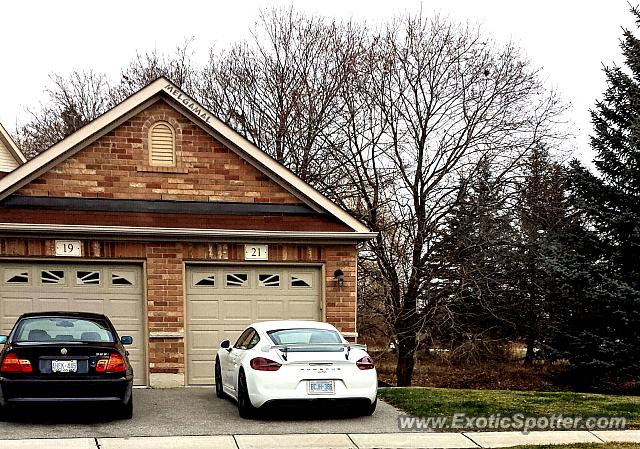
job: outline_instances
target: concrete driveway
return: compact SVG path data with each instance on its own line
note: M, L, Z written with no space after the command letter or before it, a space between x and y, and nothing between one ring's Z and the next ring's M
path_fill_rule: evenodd
M77 411L49 407L37 410L22 410L0 423L0 433L2 439L101 437L205 435L317 433L381 433L398 431L397 417L401 413L391 406L380 401L374 416L360 417L344 412L299 410L294 411L274 410L257 420L247 421L239 417L235 403L228 399L217 399L212 388L182 388L167 390L134 389L134 416L132 420L116 420L96 406L90 406Z

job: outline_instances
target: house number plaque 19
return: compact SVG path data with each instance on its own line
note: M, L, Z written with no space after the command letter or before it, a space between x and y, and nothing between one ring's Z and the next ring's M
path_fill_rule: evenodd
M69 241L55 240L55 256L82 257L82 246L80 241Z

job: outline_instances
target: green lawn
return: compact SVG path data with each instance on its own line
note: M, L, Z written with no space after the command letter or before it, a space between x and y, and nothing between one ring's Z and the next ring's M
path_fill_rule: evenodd
M511 416L517 413L535 417L561 414L566 417L613 416L626 417L626 428L640 428L640 397L577 393L569 392L527 392L520 391L418 388L379 388L379 398L403 410L413 416L442 416L451 417L459 412L471 416L488 416L498 414L502 416Z

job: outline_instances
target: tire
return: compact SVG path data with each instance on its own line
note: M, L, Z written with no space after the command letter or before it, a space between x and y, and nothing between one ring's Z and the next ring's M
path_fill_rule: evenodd
M128 419L126 420L132 419L133 415L133 396L132 394L128 402L122 405L120 405L118 412L118 417L121 419Z
M222 383L222 378L220 362L218 357L216 357L215 366L215 393L218 398L224 398L225 396Z
M377 398L376 398L373 403L368 404L363 406L362 407L359 414L362 416L370 416L375 412L377 405Z
M251 419L255 417L257 413L257 409L253 405L251 402L250 397L247 386L246 378L244 372L240 371L239 375L238 384L238 409L240 417L247 419Z

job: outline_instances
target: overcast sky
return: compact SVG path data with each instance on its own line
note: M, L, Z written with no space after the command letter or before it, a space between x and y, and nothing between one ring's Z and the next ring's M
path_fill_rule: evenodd
M35 105L44 98L42 92L51 72L67 73L76 68L90 68L117 77L121 68L139 52L153 50L170 52L186 38L195 37L196 58L205 58L209 47L223 48L232 42L247 38L260 9L272 5L289 5L291 1L244 0L233 2L179 0L170 2L129 0L89 1L44 1L15 0L3 2L0 32L0 120L11 133L19 122L26 120L25 107ZM601 64L621 63L619 44L622 27L636 29L626 0L423 0L339 0L293 1L297 9L337 18L363 20L374 26L387 18L410 11L438 12L457 21L479 23L486 34L500 41L515 41L535 65L541 67L550 86L555 87L573 107L567 118L573 121L576 138L570 143L579 159L591 159L588 149L588 136L591 130L588 111L606 88Z

